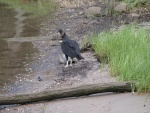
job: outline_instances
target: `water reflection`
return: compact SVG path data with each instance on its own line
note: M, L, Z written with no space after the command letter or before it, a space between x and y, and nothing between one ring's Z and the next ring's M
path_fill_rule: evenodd
M35 60L34 58L34 54L38 52L38 50L32 46L35 46L30 42L25 42L21 43L17 42L10 42L10 43L3 40L0 40L0 82L0 89L1 89L5 86L4 85L10 84L17 80L17 76L18 78L21 74L23 76L27 74L28 72L28 70L26 69L29 62L31 62ZM5 90L8 90L7 87ZM1 91L5 91L3 90L1 90Z
M11 84L15 84L16 81L21 80L21 78L27 77L27 76L31 71L30 66L29 68L29 63L34 61L40 57L38 53L39 53L39 50L34 46L33 42L28 42L10 41L5 40L3 39L16 37L23 36L38 36L39 34L39 27L36 27L40 25L41 24L36 21L31 19L25 18L24 17L25 12L23 12L19 9L15 10L11 9L7 9L8 5L0 3L0 48L0 93L4 93L10 91L10 86ZM30 26L28 26L26 25L30 24ZM26 27L24 27L24 23L25 25Z
M60 66L58 60L55 60L59 57L58 53L60 53L60 47L58 46L51 46L55 41L54 42L45 36L42 37L37 37L40 33L40 25L41 25L39 20L37 21L30 18L24 18L25 14L21 14L23 13L20 9L14 10L16 11L15 13L12 9L6 10L5 9L3 5L0 5L1 8L0 17L4 18L0 18L1 25L0 30L0 94L20 93L24 93L31 92L37 89L39 89L39 86L35 86L42 83L42 82L37 81L39 76L43 78L43 85L46 89L47 85L45 81L48 80L47 82L50 83L50 80L58 73L58 69L60 69ZM8 16L2 17L6 15L6 13L10 16ZM44 37L47 40L43 41Z
M8 5L4 4L1 4L0 2L0 38L9 38L15 35L16 33L15 29L13 28L15 28L15 24L16 18L15 19L16 12L14 10L10 9L7 8Z

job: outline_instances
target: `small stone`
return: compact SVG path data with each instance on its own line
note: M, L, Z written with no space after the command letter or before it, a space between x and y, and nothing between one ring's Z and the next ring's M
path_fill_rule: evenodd
M114 9L115 12L121 12L119 13L123 12L126 12L127 10L127 4L122 2L123 3L118 4Z
M136 13L132 13L131 15L134 19L134 17L139 17L140 15Z
M66 60L65 57L66 56L62 54L60 55L59 56L59 63L61 64L65 64Z
M38 80L39 81L43 81L43 80L39 75Z
M101 15L101 8L99 7L91 7L85 10L85 16L88 17L94 17L96 15Z
M59 57L59 63L62 64L66 64L66 59L64 54L60 54ZM78 59L74 58L72 63L74 63L78 61L76 60ZM69 56L68 60L71 60Z

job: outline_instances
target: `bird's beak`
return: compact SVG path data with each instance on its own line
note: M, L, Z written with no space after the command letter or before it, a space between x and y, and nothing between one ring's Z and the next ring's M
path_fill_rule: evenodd
M61 37L64 36L65 32L63 31L61 35Z

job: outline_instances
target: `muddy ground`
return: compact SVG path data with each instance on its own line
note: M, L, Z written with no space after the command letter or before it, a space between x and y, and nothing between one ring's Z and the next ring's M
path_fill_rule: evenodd
M112 77L110 74L109 67L110 66L106 65L102 68L101 64L97 60L94 56L94 54L91 50L81 53L85 59L81 61L76 62L72 67L65 68L64 65L59 63L59 59L62 54L59 44L59 37L54 33L60 28L64 29L71 38L79 42L81 46L83 45L84 37L92 38L90 36L91 33L97 34L96 33L107 30L111 28L115 29L122 25L131 23L136 21L140 23L143 22L149 22L150 16L144 13L141 13L142 16L134 18L132 18L130 12L119 14L121 15L115 15L111 17L106 16L87 18L84 12L88 7L93 6L101 6L105 11L106 5L98 1L92 2L88 2L84 1L84 2L80 4L67 5L62 3L63 7L59 8L57 12L53 16L49 16L43 20L42 24L41 22L40 36L48 36L53 37L53 39L39 40L30 41L31 45L30 47L36 49L37 52L34 53L33 57L36 60L32 60L25 66L28 73L23 76L24 77L20 76L18 80L14 83L3 87L3 94L29 93L36 92L52 88L52 89L72 87L78 86L83 84L87 84L112 82L116 82L116 77ZM88 105L84 106L84 111L81 106L75 106L80 109L76 109L72 104L78 105L80 102L84 105L89 102L83 102L84 98L78 101L78 99L74 99L61 101L61 105L58 101L37 103L39 104L33 104L8 108L1 110L2 113L8 112L17 113L50 113L48 112L57 113L67 113L71 112L75 113L76 110L80 111L80 113L87 112L92 113L98 113L100 108L96 109L91 107L91 110L94 109L98 111L90 111L90 109L86 109L86 107L91 106L96 106L92 103L94 102L96 103L102 100L101 107L105 109L102 112L106 113L108 112L115 113L115 109L114 105L109 108L109 105L105 108L103 106L104 98L106 97L109 103L105 102L110 105L109 100L113 95L108 97L108 99L106 94L106 96L94 97L88 97L90 98L94 98L92 102ZM131 98L133 97L129 94L124 98L125 94L119 97L121 98L114 97L117 99L112 101L114 102L119 100L123 97L125 102L128 97ZM72 105L72 110L68 109L69 104ZM141 101L144 102L145 96L140 98L144 99ZM66 105L65 101L70 101ZM129 104L127 102L120 104ZM60 105L60 109L56 108ZM47 110L50 106L54 106ZM110 112L112 108L114 112ZM140 99L136 102L141 102ZM146 106L150 105L149 102ZM64 109L65 105L67 109ZM40 77L41 80L37 79Z

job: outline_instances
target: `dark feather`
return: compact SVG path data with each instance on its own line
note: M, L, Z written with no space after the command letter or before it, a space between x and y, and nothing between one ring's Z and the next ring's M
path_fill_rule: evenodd
M78 60L85 59L81 56L80 51L79 44L75 41L74 40L70 40L66 34L66 33L62 31L63 32L60 32L62 39L63 40L61 44L61 48L63 53L68 56L72 58L75 58L75 56ZM62 33L64 34L61 34Z

